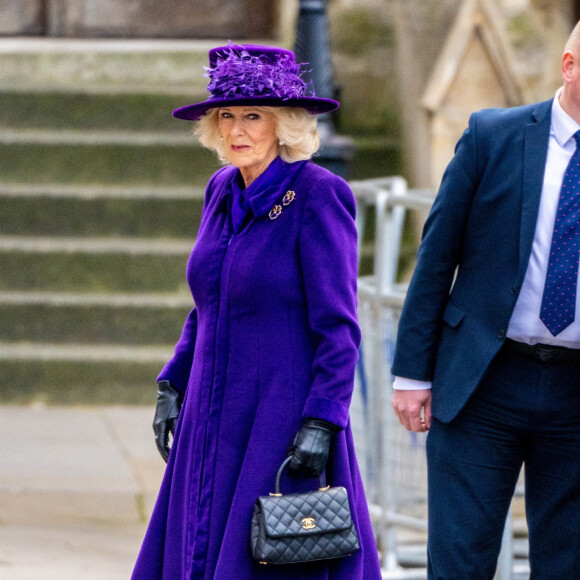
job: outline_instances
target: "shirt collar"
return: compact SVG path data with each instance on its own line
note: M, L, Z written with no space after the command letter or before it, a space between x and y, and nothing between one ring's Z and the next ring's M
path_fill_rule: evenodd
M560 88L557 92L553 101L552 110L552 129L558 143L561 147L565 147L568 142L577 131L580 130L580 125L565 112L559 103L559 99L562 88Z

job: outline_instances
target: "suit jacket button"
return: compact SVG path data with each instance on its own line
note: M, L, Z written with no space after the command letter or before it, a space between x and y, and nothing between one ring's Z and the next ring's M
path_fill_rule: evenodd
M502 329L498 331L497 335L498 339L502 340L504 339L506 335L505 330Z

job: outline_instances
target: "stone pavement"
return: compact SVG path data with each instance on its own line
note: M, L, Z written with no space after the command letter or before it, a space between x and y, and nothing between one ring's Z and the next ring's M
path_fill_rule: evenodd
M156 449L151 426L155 406L30 406L0 405L0 580L128 580L142 540L161 480L165 466ZM360 397L354 396L351 415L359 462L364 465L365 438ZM412 543L398 555L412 562L423 558L424 547ZM424 578L420 569L408 569L406 574L386 574L384 578ZM530 578L527 564L513 576L519 580Z
M0 580L128 580L162 476L164 465L156 450L151 427L154 407L48 407L0 406Z
M128 580L132 570L160 484L165 465L155 446L152 428L154 406L48 406L39 405L0 405L0 580ZM356 388L352 401L351 416L360 464L364 464L364 427L360 389Z

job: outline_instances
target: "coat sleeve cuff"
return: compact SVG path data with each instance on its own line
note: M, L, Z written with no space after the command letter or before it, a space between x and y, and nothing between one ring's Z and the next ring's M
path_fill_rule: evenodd
M334 424L344 430L348 422L349 414L348 408L337 401L318 397L311 397L307 399L302 416L303 419L310 418L316 418L324 420Z
M179 391L184 394L187 388L189 377L190 369L180 367L176 364L172 364L171 360L162 370L157 378L157 382L163 380L167 380Z

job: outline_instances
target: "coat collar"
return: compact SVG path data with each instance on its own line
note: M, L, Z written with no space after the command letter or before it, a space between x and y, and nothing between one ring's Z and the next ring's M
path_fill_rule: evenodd
M245 190L249 194L247 201L254 217L261 217L269 213L278 200L286 193L286 189L300 170L309 161L299 161L292 163L288 163L277 157L262 175ZM224 181L224 185L221 189L214 213L230 211L234 187L240 187L235 183L240 171L234 167L230 167Z
M525 130L523 167L523 191L520 230L519 268L519 280L523 279L527 266L532 247L538 214L547 156L551 123L553 99L537 104L532 113L533 122L526 125Z

